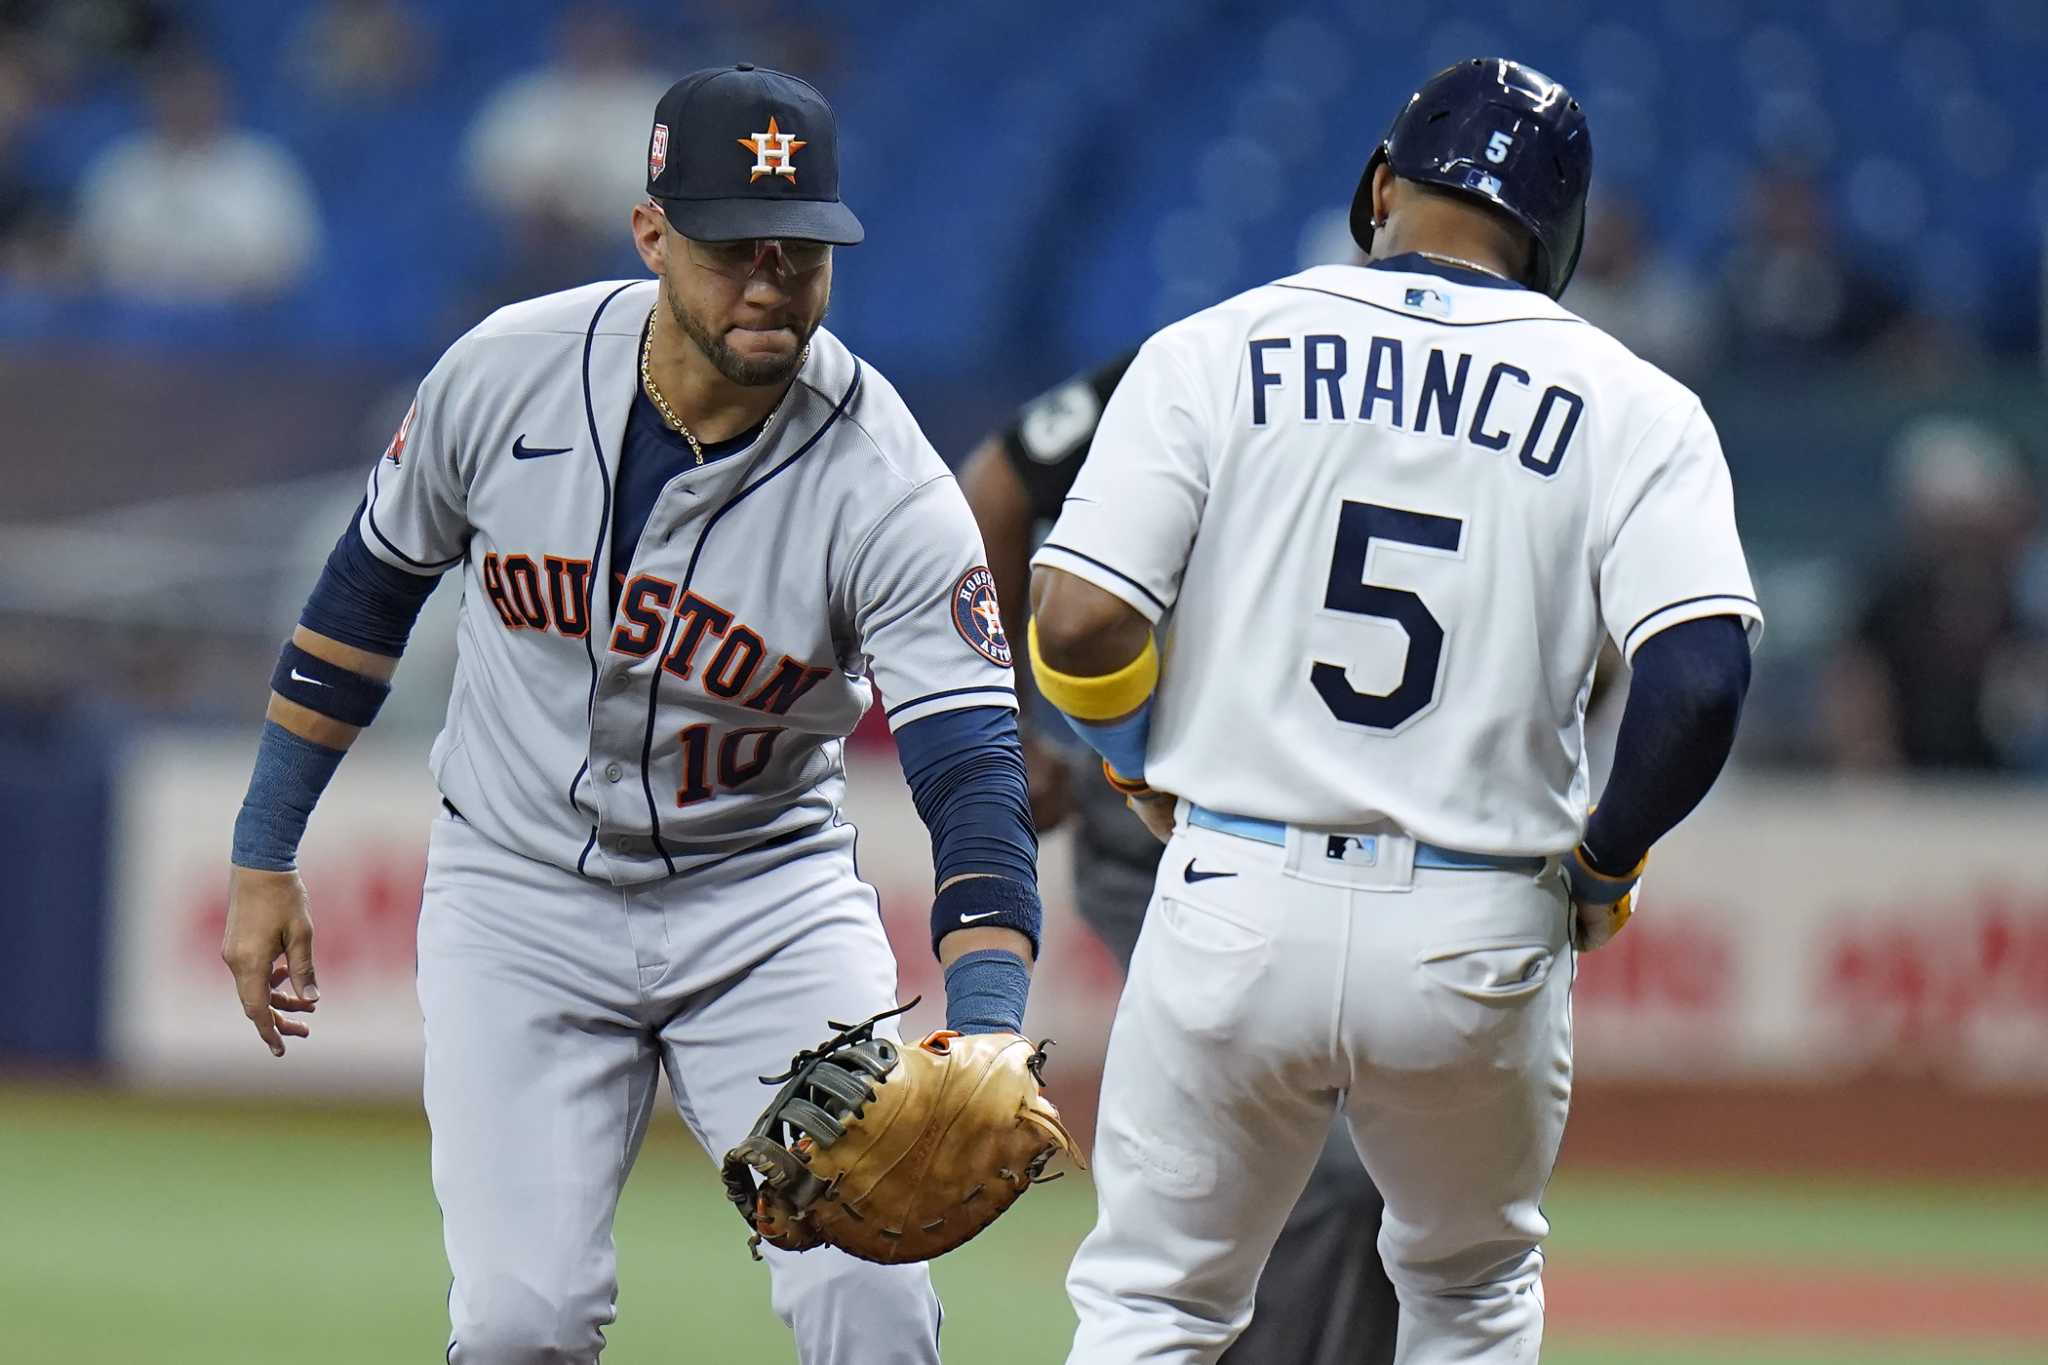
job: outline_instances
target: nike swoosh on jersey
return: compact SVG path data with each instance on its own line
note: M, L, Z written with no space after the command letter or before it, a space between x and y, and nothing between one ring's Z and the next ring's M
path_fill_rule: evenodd
M331 685L322 681L303 674L294 667L290 672L290 678L294 681L325 687Z
M1000 913L1000 910L991 910L968 915L963 914L959 917L959 921L962 925L993 917Z
M1184 871L1184 881L1190 884L1211 879L1234 877L1239 874L1225 871L1198 871L1195 865L1196 860L1191 857Z
M523 432L515 440L512 450L513 458L523 460L534 459L568 452L572 447L551 448L531 447L525 446Z

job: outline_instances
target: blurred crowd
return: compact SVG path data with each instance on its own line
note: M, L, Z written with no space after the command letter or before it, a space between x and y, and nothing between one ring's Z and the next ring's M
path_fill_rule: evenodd
M173 0L0 0L0 294L119 298L153 306L257 306L319 290L324 266L348 245L349 228L323 209L307 139L276 136L274 103L261 117ZM2041 536L2038 431L1977 404L1917 413L1859 451L1860 495L1882 488L1892 524L1870 547L1840 557L1823 608L1774 618L1764 662L1802 703L1774 725L1766 717L1747 756L1860 770L1911 768L2048 773L2048 549ZM1875 394L1907 385L1924 394L1992 369L2038 391L2041 341L2033 310L1978 311L1972 296L1898 267L1900 242L1872 239L1828 165L1795 149L1762 153L1727 185L1728 229L1710 252L1677 252L1658 236L1648 206L1612 187L1594 205L1583 264L1565 303L1704 391L1733 375L1854 375ZM480 82L457 147L464 245L447 311L464 325L496 303L634 269L622 214L641 185L647 116L675 69L653 60L634 12L596 1L555 7L540 64ZM289 103L337 121L371 109L385 116L451 73L461 41L436 8L396 0L324 0L297 8L276 53ZM717 46L830 79L839 55L820 27L764 6L725 0L692 7L692 22L721 36ZM116 86L137 93L139 117L109 129L83 164L52 164L42 132ZM995 395L988 417L1027 392ZM2009 287L2040 292L2033 277Z
M92 291L158 304L235 304L275 299L316 276L329 230L302 156L243 117L227 73L169 0L0 0L0 286ZM479 101L462 137L456 175L490 237L462 305L473 309L626 270L632 264L622 226L625 209L640 188L647 115L675 72L648 64L644 29L627 10L595 0L561 7L551 26L548 59L535 69L509 73ZM321 0L306 8L279 50L280 83L309 110L343 118L357 111L387 114L441 76L444 39L426 13L400 0ZM143 93L144 121L111 137L83 165L39 165L34 134L43 115L91 103L100 89L133 85ZM827 50L806 28L778 24L753 34L743 5L699 5L693 22L776 60L817 64Z

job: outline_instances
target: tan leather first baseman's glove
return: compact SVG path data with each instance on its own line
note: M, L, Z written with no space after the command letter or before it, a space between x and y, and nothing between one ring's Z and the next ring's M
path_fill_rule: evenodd
M758 1258L759 1241L796 1252L827 1243L867 1261L889 1264L927 1260L959 1247L999 1217L1061 1152L1086 1167L1052 1103L1041 1094L1045 1050L1014 1034L962 1035L942 1030L908 1046L873 1036L876 1023L911 1008L907 1005L840 1031L818 1048L799 1053L788 1072L763 1082L783 1085L749 1136L724 1157L723 1176L729 1197L755 1234L749 1244Z

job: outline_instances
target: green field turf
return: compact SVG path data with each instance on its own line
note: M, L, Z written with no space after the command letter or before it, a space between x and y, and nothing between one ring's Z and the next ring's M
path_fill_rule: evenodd
M446 1279L422 1125L411 1115L228 1105L213 1109L130 1102L112 1095L0 1086L0 1359L11 1365L233 1365L284 1360L296 1365L364 1365L440 1359ZM1552 1189L1553 1264L1574 1256L1621 1264L1641 1260L1946 1271L2048 1269L2048 1190L2038 1186L1874 1186L1846 1179L1828 1183L1563 1174ZM643 1155L620 1212L621 1316L605 1359L625 1365L735 1365L794 1360L794 1351L767 1309L767 1272L747 1258L743 1226L721 1199L708 1163L666 1114ZM1070 1178L1031 1193L995 1231L937 1266L949 1360L980 1365L1059 1365L1072 1328L1060 1276L1093 1211L1086 1182ZM1999 1364L2048 1358L2044 1348L1889 1350L1848 1343L1723 1341L1708 1349L1670 1341L1574 1340L1556 1320L1545 1360L1560 1365L1655 1361L1672 1365Z

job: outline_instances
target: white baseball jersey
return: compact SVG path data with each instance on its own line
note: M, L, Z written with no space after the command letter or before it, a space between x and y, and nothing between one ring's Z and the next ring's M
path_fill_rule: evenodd
M431 761L442 792L473 825L503 847L621 885L664 877L833 820L844 788L843 741L880 688L892 727L953 708L1016 704L1012 675L978 531L954 481L889 383L822 328L787 396L746 451L679 473L661 491L629 564L612 564L613 485L655 282L592 285L501 309L456 343L428 375L402 428L373 469L359 529L384 562L420 574L464 567L456 681Z
M1683 620L1726 614L1745 619L1753 639L1762 622L1734 523L1730 480L1714 429L1694 394L1549 298L1464 273L1329 265L1257 288L1168 327L1148 342L1113 395L1069 501L1034 562L1079 576L1162 623L1162 674L1144 771L1152 785L1224 812L1339 829L1389 819L1436 845L1491 854L1551 854L1576 843L1588 800L1582 717L1603 634L1631 657L1646 637Z

